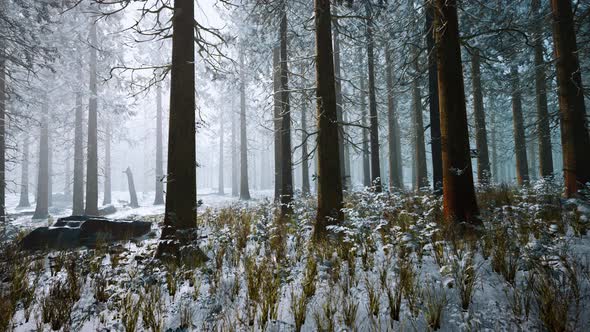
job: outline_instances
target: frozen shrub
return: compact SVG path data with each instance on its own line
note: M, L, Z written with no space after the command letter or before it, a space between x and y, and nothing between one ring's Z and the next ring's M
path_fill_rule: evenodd
M136 299L133 293L127 292L125 296L122 298L120 310L122 322L124 328L126 332L132 332L136 331L137 327L140 310L140 305L139 300Z
M301 294L302 295L297 295L292 289L290 297L291 301L290 308L293 316L295 328L295 332L300 332L302 327L305 322L306 316L306 309L307 301L305 295Z
M164 301L162 297L162 291L158 283L153 285L149 285L145 288L140 300L143 325L145 329L154 332L159 332L163 331L164 305Z
M437 330L440 329L441 325L443 311L447 303L447 299L444 287L440 284L432 282L428 282L422 292L423 296L424 310L424 314L429 327L433 330Z

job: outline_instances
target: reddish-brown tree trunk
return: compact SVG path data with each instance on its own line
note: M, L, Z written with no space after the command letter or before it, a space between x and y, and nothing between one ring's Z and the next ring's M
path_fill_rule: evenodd
M468 129L464 87L459 38L459 30L457 13L456 0L436 0L435 21L438 83L443 170L443 213L447 221L474 223L478 221L478 209L475 194L470 156Z
M574 195L585 185L590 182L590 139L588 133L588 121L586 114L583 89L572 9L570 0L551 0L553 23L553 35L557 72L561 134L565 188L565 194L568 198Z

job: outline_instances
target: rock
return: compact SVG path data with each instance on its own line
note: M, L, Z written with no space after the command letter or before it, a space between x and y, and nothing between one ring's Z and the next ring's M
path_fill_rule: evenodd
M149 233L151 227L151 223L139 221L115 221L102 218L93 219L93 218L82 223L80 227L80 244L92 246L98 241L109 241L128 240L135 237L139 237Z
M88 216L72 216L70 217L60 218L52 227L40 227L32 231L21 240L20 244L21 248L26 250L45 249L65 249L86 246L92 247L99 241L111 242L121 240L128 240L134 238L143 236L151 231L151 223L140 221L118 221L100 217Z
M99 215L102 216L103 216L116 213L117 211L117 209L112 205L108 205L101 207L99 210Z
M80 246L79 236L80 232L80 228L62 227L39 227L28 234L19 242L22 249L30 250L43 249L65 249L74 248Z

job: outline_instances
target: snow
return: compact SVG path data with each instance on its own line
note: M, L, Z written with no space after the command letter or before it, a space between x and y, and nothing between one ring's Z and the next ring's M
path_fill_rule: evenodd
M271 264L277 264L277 259L269 244L276 231L271 191L252 192L254 200L242 203L230 195L217 195L215 190L201 190L198 197L204 201L198 212L204 226L200 229L201 239L199 245L211 259L205 266L191 271L198 287L193 287L184 273L151 260L160 235L157 226L155 233L140 240L120 244L124 250L115 267L110 253L99 258L102 273L111 281L106 291L111 295L105 304L94 299L95 273L85 275L80 299L74 306L72 314L72 331L122 331L120 300L130 291L136 300L146 295L146 286L157 282L162 293L163 318L165 329L176 330L182 321L183 312L190 311L193 325L189 331L251 330L246 323L249 304L248 295L248 277L244 263L248 256L261 270L254 276L260 278L259 291L263 292L270 287L273 274L281 277L276 320L269 321L266 331L292 331L294 327L291 298L302 294L307 263L311 258L317 262L316 293L307 303L304 331L318 331L317 321L325 323L324 311L328 298L336 313L336 330L344 329L342 308L347 300L358 304L355 327L359 331L428 330L424 294L438 294L446 297L440 331L490 331L543 330L532 294L530 317L515 316L511 298L525 291L527 280L531 278L529 263L544 264L555 273L567 276L568 267L562 259L565 252L574 260L579 278L580 304L578 308L571 307L571 330L584 331L590 322L588 315L574 315L589 311L590 279L590 261L582 259L590 254L590 239L589 235L575 236L569 228L565 234L561 233L558 221L547 224L546 231L540 238L529 237L519 248L519 265L514 283L507 282L502 275L494 271L491 264L493 257L483 257L481 248L472 256L466 248L455 248L444 240L431 241L440 230L434 219L440 206L440 198L425 195L420 197L378 195L368 192L356 192L345 210L348 219L344 224L330 227L331 232L340 233L356 254L353 280L348 275L349 262L340 260L331 247L327 255L309 252L307 240L310 236L314 212L313 199L297 199L294 204L293 228L287 240L285 258L274 270L264 270L261 266L270 260ZM411 268L416 274L419 314L413 315L407 297L403 296L399 322L392 322L385 289L381 288L381 272L386 271L386 286L393 290L399 282L400 264L399 252L403 246L410 251ZM497 208L486 216L493 227L505 225L509 243L520 245L519 224L524 220L535 220L542 207L535 203L526 203L535 193L523 193L524 200L515 206ZM118 211L109 218L154 218L160 221L164 206L151 206L153 194L139 195L141 208L132 209L125 206L126 192L117 192L112 194ZM237 258L236 228L246 222L245 214L234 224L220 217L229 207L236 213L250 213L250 231L244 251ZM41 299L55 281L68 279L65 269L52 276L46 261L46 268L39 278L37 297ZM473 298L468 310L461 309L458 281L470 279L470 272L475 280ZM16 331L35 330L39 309L34 309L29 322L24 322L24 309L20 305L14 319ZM368 306L370 286L378 293L379 315L373 317ZM19 227L31 227L47 221L32 221L23 215L12 222ZM166 280L171 274L178 284L174 296L169 295ZM441 265L435 260L434 249L441 245L444 249L444 261ZM75 253L80 257L94 257L94 250L80 249ZM395 214L402 223L390 226L386 214ZM332 272L340 263L339 282L332 281ZM221 252L223 265L218 269L216 259ZM147 330L140 317L138 331ZM256 317L254 330L259 330L260 316ZM65 209L52 218L67 215L69 211ZM10 196L9 204L16 205L17 199ZM224 225L210 224L214 219ZM369 258L368 267L364 264L365 256ZM18 212L12 207L9 212Z

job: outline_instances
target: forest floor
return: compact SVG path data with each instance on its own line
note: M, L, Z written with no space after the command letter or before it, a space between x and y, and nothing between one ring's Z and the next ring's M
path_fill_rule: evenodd
M16 249L16 241L4 241L0 254L0 330L33 331L65 330L74 331L294 331L338 331L344 329L358 331L528 331L532 330L587 331L590 323L590 238L586 231L589 225L590 205L589 201L560 199L560 189L547 183L540 183L528 189L494 187L479 190L478 196L485 229L478 237L463 239L440 223L441 198L425 193L376 194L364 190L346 195L346 222L330 230L340 240L319 244L310 241L315 205L314 198L299 197L294 203L292 219L279 221L269 192L254 193L257 199L242 203L228 196L200 193L204 203L199 209L199 246L211 260L197 266L182 266L153 259L160 232L163 206L151 207L153 195L140 195L140 209L124 208L125 193L114 194L118 212L108 217L153 221L152 230L146 237L114 244L66 251L23 252ZM19 231L52 222L47 220L32 222L29 216L22 215L11 221L11 227ZM61 209L54 217L69 215L68 209ZM7 199L7 205L16 206L16 197Z

